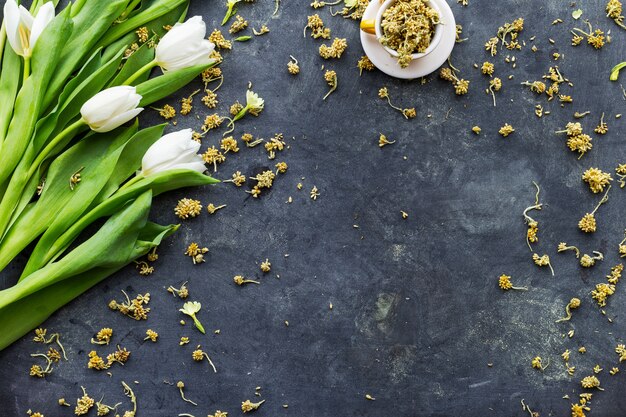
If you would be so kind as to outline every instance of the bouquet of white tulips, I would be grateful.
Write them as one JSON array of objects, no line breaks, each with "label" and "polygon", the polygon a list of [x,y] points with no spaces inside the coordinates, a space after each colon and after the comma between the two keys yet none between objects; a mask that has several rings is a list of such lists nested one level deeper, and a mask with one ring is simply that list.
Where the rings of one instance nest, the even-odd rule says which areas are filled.
[{"label": "bouquet of white tulips", "polygon": [[[206,24],[197,16],[185,21],[189,0],[78,0],[57,12],[58,1],[34,0],[28,9],[14,0],[5,0],[0,40],[0,271],[29,245],[36,242],[23,272],[15,285],[0,292],[0,350],[40,324],[56,310],[89,288],[149,251],[178,228],[174,225],[162,226],[147,221],[153,196],[173,189],[218,182],[205,174],[205,165],[198,153],[200,144],[192,140],[192,130],[185,130],[163,136],[164,125],[140,129],[136,118],[146,106],[169,95],[185,85],[215,63],[211,58],[214,45],[206,39]],[[82,236],[87,227],[99,219],[107,219],[100,229],[86,237]],[[151,39],[138,40],[138,32],[154,35]],[[150,78],[151,69],[160,67],[155,77]]]}]

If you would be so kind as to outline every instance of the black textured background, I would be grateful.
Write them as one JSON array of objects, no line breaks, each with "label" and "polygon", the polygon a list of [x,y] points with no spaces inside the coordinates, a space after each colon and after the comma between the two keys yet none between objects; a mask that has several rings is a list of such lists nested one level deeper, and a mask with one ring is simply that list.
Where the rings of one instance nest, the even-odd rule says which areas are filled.
[{"label": "black textured background", "polygon": [[[244,100],[248,80],[267,103],[260,118],[248,117],[237,124],[236,135],[247,131],[264,138],[283,131],[290,148],[270,162],[262,148],[243,149],[220,166],[216,177],[225,179],[238,169],[251,176],[285,159],[290,168],[260,200],[229,184],[178,191],[156,199],[151,218],[163,223],[176,223],[173,208],[180,197],[229,206],[218,213],[183,222],[180,231],[161,246],[154,276],[140,277],[132,265],[69,304],[44,324],[52,332],[60,332],[71,361],[60,363],[45,381],[29,377],[30,355],[42,348],[27,337],[0,353],[0,416],[24,416],[29,408],[51,417],[71,415],[73,410],[55,405],[60,396],[74,403],[83,385],[96,400],[103,396],[108,404],[124,401],[121,379],[133,385],[139,401],[139,416],[208,415],[219,409],[238,416],[243,399],[267,399],[258,416],[523,416],[521,398],[542,416],[569,416],[570,397],[575,401],[580,391],[579,381],[598,363],[605,369],[599,376],[605,391],[594,395],[591,416],[623,416],[626,409],[624,375],[608,376],[608,369],[618,364],[614,346],[625,339],[623,283],[605,308],[613,323],[599,313],[588,294],[618,260],[616,249],[623,236],[625,191],[613,186],[608,204],[599,209],[597,234],[583,235],[576,222],[599,201],[579,178],[590,165],[609,171],[626,160],[621,130],[624,102],[619,85],[608,80],[609,69],[624,58],[626,34],[603,14],[605,2],[519,1],[470,1],[469,8],[449,2],[469,41],[456,46],[451,60],[471,82],[469,95],[457,98],[449,84],[432,75],[426,84],[394,80],[377,71],[359,76],[355,65],[362,53],[357,22],[329,16],[328,9],[317,10],[335,36],[348,38],[349,49],[340,60],[323,61],[316,52],[320,42],[301,35],[309,13],[308,0],[283,0],[278,15],[272,17],[274,2],[258,0],[256,4],[242,4],[239,13],[257,27],[266,22],[272,33],[235,45],[222,64],[226,80],[219,93],[221,115],[235,99]],[[119,343],[133,352],[127,366],[111,368],[112,376],[86,369],[89,340],[102,326],[114,328],[113,346],[96,349],[105,354]],[[595,138],[593,150],[580,160],[566,149],[565,138],[554,134],[578,111],[592,111],[581,123],[590,133],[604,111],[610,132]],[[553,63],[552,53],[562,53],[558,66],[575,87],[562,89],[575,100],[563,108],[529,92],[519,82],[539,79]],[[541,223],[537,252],[551,255],[556,277],[532,264],[521,213],[534,199],[533,179],[541,185],[544,209],[533,216]],[[524,50],[490,58],[482,46],[503,22],[525,17]],[[570,46],[570,28],[584,24],[571,18],[571,11],[580,6],[594,25],[611,32],[613,42],[598,52],[587,45]],[[108,300],[121,297],[121,290],[152,293],[151,314],[147,322],[137,322],[107,310]],[[179,326],[181,301],[166,293],[165,287],[188,281],[192,299],[204,304],[199,316],[209,332],[203,337],[191,325]],[[584,252],[603,251],[607,259],[588,271],[579,267],[571,253],[556,254],[559,241],[575,244]],[[472,66],[489,59],[504,82],[495,110],[484,91],[489,80]],[[226,8],[220,1],[192,1],[190,15],[203,14],[211,29],[219,24]],[[387,86],[396,105],[418,108],[418,118],[408,121],[376,96],[381,86]],[[196,267],[182,253],[192,240],[211,248],[205,264]],[[322,66],[337,70],[340,88],[326,101]],[[197,98],[193,116],[178,118],[178,127],[199,127],[207,111]],[[497,276],[511,274],[516,284],[529,286],[531,291],[502,293],[497,286]],[[570,323],[555,324],[573,295],[584,301]],[[198,343],[210,354],[219,371],[191,360],[191,352]],[[231,278],[238,273],[261,280],[261,286],[236,287]],[[569,347],[576,376],[567,376],[560,355]],[[529,362],[536,354],[552,363],[544,373],[532,369]],[[291,54],[301,62],[301,74],[293,78],[285,69]],[[183,402],[172,382],[184,380],[187,394],[198,406]],[[378,149],[378,132],[386,133],[397,144]],[[157,344],[142,341],[148,327],[160,333]],[[505,139],[496,132],[506,121],[517,129]],[[273,272],[262,277],[258,264],[269,257]],[[540,119],[533,114],[538,102],[553,113]],[[158,122],[154,111],[144,113],[142,126]],[[222,132],[209,134],[203,146],[217,144]],[[314,184],[322,193],[316,202],[307,196]],[[9,268],[2,276],[6,284],[18,272]],[[503,62],[506,55],[516,56],[517,68]],[[183,97],[202,85],[198,81],[178,96]],[[484,129],[479,137],[469,132],[473,124]],[[177,345],[182,335],[192,338],[188,346]],[[577,330],[573,340],[565,336],[569,329]],[[530,51],[532,35],[539,51]],[[407,221],[401,218],[400,209],[410,213]],[[565,23],[550,25],[558,17]],[[262,397],[253,395],[259,385]],[[585,345],[585,356],[576,350]]]}]

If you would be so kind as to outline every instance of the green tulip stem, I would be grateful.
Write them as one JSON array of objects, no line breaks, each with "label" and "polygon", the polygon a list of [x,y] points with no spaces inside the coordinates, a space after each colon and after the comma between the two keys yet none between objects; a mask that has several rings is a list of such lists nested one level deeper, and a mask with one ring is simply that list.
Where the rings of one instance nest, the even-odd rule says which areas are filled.
[{"label": "green tulip stem", "polygon": [[86,124],[86,123],[82,118],[67,127],[61,132],[53,139],[48,144],[40,153],[31,166],[28,173],[28,178],[31,178],[35,173],[41,164],[46,158],[54,149],[60,143]]},{"label": "green tulip stem", "polygon": [[119,19],[120,21],[124,21],[137,6],[141,1],[142,0],[133,0],[125,10],[122,14]]},{"label": "green tulip stem", "polygon": [[134,82],[141,76],[156,66],[157,66],[157,61],[153,60],[141,68],[126,80],[122,85],[127,86],[131,85]]},{"label": "green tulip stem", "polygon": [[24,58],[23,78],[23,82],[24,84],[30,75],[30,57],[26,56]]}]

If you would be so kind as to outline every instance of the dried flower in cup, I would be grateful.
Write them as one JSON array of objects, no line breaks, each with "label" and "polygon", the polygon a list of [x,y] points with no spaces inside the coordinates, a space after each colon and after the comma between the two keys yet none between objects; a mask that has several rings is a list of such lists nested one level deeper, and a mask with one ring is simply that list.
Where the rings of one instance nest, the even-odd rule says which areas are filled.
[{"label": "dried flower in cup", "polygon": [[436,26],[441,23],[439,15],[425,0],[397,0],[384,11],[381,22],[382,36],[380,40],[381,44],[399,53],[397,59],[399,66],[404,68],[411,64],[413,53],[423,53],[428,48],[435,33]]}]

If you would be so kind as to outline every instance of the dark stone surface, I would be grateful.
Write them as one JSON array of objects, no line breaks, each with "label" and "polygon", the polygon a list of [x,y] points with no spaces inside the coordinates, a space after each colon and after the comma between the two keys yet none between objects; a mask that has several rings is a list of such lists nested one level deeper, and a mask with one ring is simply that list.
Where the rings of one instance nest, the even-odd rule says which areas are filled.
[{"label": "dark stone surface", "polygon": [[[173,192],[155,200],[152,219],[164,223],[177,222],[172,209],[181,197],[199,198],[205,204],[229,204],[217,214],[183,222],[180,231],[160,248],[155,274],[144,279],[130,266],[62,309],[44,324],[51,331],[61,333],[71,361],[60,363],[45,381],[29,378],[30,354],[41,349],[27,336],[0,354],[0,416],[24,416],[29,407],[51,417],[73,414],[55,403],[61,396],[74,403],[84,385],[93,397],[128,407],[119,381],[128,381],[138,394],[139,416],[162,417],[188,413],[201,417],[220,409],[239,416],[241,400],[267,399],[258,416],[522,416],[522,398],[543,416],[565,416],[580,392],[579,380],[598,363],[605,369],[599,376],[606,391],[594,395],[591,416],[619,416],[626,411],[624,375],[607,375],[619,359],[613,350],[626,332],[623,283],[605,308],[613,323],[599,313],[588,294],[618,260],[616,249],[623,236],[625,194],[615,185],[608,204],[599,209],[598,233],[584,236],[577,228],[578,219],[598,202],[579,178],[590,165],[609,171],[626,160],[621,132],[624,104],[619,85],[608,80],[609,69],[624,58],[626,33],[603,15],[604,3],[596,0],[583,3],[584,17],[613,36],[613,42],[598,52],[587,45],[570,47],[570,28],[584,23],[572,20],[570,2],[470,1],[470,7],[450,4],[469,41],[456,46],[452,61],[471,82],[469,95],[457,98],[450,85],[432,75],[426,84],[394,80],[377,71],[359,76],[355,64],[362,53],[356,23],[318,11],[336,36],[348,38],[349,47],[343,59],[324,62],[316,53],[320,42],[302,36],[302,28],[311,9],[304,1],[283,1],[278,15],[272,18],[273,2],[241,5],[240,12],[255,28],[266,22],[272,33],[235,46],[223,63],[226,80],[220,92],[220,111],[223,115],[234,100],[244,100],[248,79],[268,105],[260,117],[241,120],[235,134],[248,131],[265,138],[283,131],[290,148],[270,162],[262,148],[243,149],[220,166],[216,177],[225,179],[238,169],[250,176],[285,159],[290,171],[258,200],[229,184]],[[85,369],[92,335],[104,326],[114,328],[113,346],[97,349],[104,354],[119,343],[133,352],[128,365],[111,369],[112,376]],[[580,160],[566,149],[565,139],[552,133],[572,120],[574,111],[592,111],[581,121],[589,134],[604,111],[611,132],[595,138],[594,149]],[[562,89],[575,100],[563,108],[520,87],[520,81],[539,79],[554,62],[551,57],[556,50],[565,56],[557,64],[575,87]],[[544,209],[534,217],[541,223],[537,252],[550,254],[557,276],[532,264],[521,213],[534,199],[533,179],[541,185]],[[525,16],[524,50],[489,58],[482,45],[504,22]],[[120,290],[152,293],[151,314],[147,322],[136,322],[107,310],[108,300],[121,297]],[[206,337],[179,323],[181,302],[164,291],[167,286],[189,280],[190,298],[204,304],[199,316],[210,333]],[[600,249],[607,259],[590,270],[580,268],[571,253],[556,254],[559,241],[577,245],[586,253]],[[489,81],[472,66],[491,59],[504,83],[495,110],[484,91]],[[224,14],[222,3],[193,1],[189,14],[201,14],[215,27]],[[384,84],[397,105],[417,108],[419,116],[409,122],[376,96]],[[205,264],[195,267],[182,253],[192,240],[211,248]],[[326,102],[322,66],[337,70],[340,88]],[[511,274],[516,284],[530,287],[529,292],[503,292],[497,288],[497,276]],[[219,373],[214,374],[207,363],[193,363],[190,353],[198,343],[212,356]],[[584,301],[570,323],[555,324],[573,295]],[[198,127],[207,110],[196,100],[196,115],[178,119],[178,127]],[[262,281],[260,286],[235,287],[231,278],[238,273]],[[570,348],[576,376],[568,377],[559,354]],[[296,78],[285,72],[290,53],[300,60],[302,71]],[[551,364],[544,373],[532,369],[529,361],[538,354]],[[199,403],[198,408],[182,401],[173,382],[184,380],[186,396]],[[377,145],[378,131],[398,142],[381,150]],[[505,140],[496,133],[506,121],[517,130]],[[161,333],[157,344],[142,341],[148,327]],[[534,104],[541,104],[553,113],[540,119],[534,115]],[[262,277],[258,264],[269,257],[273,272]],[[218,143],[221,132],[207,136],[204,146]],[[315,202],[307,194],[315,184],[322,193]],[[158,120],[149,111],[141,123],[146,126]],[[506,55],[516,56],[517,68],[503,62]],[[201,87],[199,82],[180,93],[180,98]],[[469,132],[473,124],[483,127],[480,137]],[[192,342],[182,348],[177,342],[185,334]],[[538,52],[529,50],[533,34]],[[401,218],[400,209],[410,213],[407,221]],[[261,398],[253,393],[261,385]],[[574,328],[574,339],[565,337]],[[576,350],[585,345],[585,356]],[[367,392],[377,401],[366,401]],[[559,17],[564,24],[551,25]]]}]

